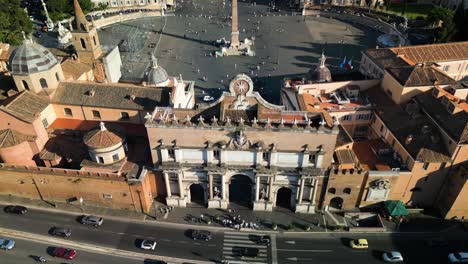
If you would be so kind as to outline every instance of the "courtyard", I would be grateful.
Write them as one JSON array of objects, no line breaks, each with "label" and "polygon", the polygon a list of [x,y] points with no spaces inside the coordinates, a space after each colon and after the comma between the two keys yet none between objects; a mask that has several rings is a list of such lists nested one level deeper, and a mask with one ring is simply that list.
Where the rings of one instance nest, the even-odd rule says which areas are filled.
[{"label": "courtyard", "polygon": [[150,60],[150,54],[154,52],[160,65],[172,76],[181,75],[183,79],[196,81],[197,100],[208,94],[216,97],[228,89],[229,80],[238,73],[247,73],[253,78],[256,84],[255,88],[264,98],[273,103],[280,104],[279,91],[281,78],[304,74],[316,65],[323,50],[327,57],[327,64],[333,72],[341,72],[339,65],[345,56],[348,60],[352,59],[354,67],[358,68],[362,49],[375,47],[375,40],[381,34],[373,30],[335,20],[322,17],[304,17],[299,13],[285,9],[279,11],[271,11],[267,2],[239,1],[239,23],[240,39],[249,38],[254,39],[256,57],[237,56],[215,58],[214,52],[220,49],[213,45],[213,41],[223,38],[230,40],[231,27],[230,22],[231,7],[229,2],[218,0],[186,0],[178,3],[178,9],[164,17],[147,18],[115,24],[100,30],[99,34],[104,50],[123,43],[126,48],[121,53],[123,64],[122,81],[140,82],[144,79]]}]

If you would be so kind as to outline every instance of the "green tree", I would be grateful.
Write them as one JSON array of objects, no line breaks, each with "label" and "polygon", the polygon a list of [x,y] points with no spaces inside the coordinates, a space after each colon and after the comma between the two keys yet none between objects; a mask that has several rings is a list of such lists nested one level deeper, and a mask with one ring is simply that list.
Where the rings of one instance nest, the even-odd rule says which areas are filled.
[{"label": "green tree", "polygon": [[450,9],[440,7],[436,7],[431,10],[427,17],[428,21],[433,23],[436,27],[435,34],[435,38],[436,42],[448,42],[453,38],[457,31],[454,20],[454,11]]},{"label": "green tree", "polygon": [[454,21],[457,29],[457,34],[455,38],[456,40],[460,40],[463,41],[468,40],[468,26],[467,28],[468,22],[468,10],[465,10],[464,1],[462,1],[455,13],[454,17]]},{"label": "green tree", "polygon": [[18,45],[22,43],[23,39],[21,32],[24,31],[28,36],[32,31],[32,24],[28,17],[26,12],[20,7],[20,0],[0,0],[0,42],[4,42],[13,45]]},{"label": "green tree", "polygon": [[[48,0],[46,4],[51,18],[54,21],[58,21],[70,17],[74,15],[74,11],[73,0]],[[86,14],[91,11],[94,7],[94,4],[90,1],[92,0],[79,0],[80,5],[84,13]]]}]

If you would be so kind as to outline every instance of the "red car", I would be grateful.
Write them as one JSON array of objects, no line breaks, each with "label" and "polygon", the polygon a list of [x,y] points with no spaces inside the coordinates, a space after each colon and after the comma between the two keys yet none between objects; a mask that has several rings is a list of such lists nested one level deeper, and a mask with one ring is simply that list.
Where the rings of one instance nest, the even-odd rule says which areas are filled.
[{"label": "red car", "polygon": [[52,256],[57,257],[58,257],[71,260],[72,258],[73,260],[76,256],[76,251],[72,249],[63,248],[61,247],[57,247],[59,248],[55,248],[52,252]]}]

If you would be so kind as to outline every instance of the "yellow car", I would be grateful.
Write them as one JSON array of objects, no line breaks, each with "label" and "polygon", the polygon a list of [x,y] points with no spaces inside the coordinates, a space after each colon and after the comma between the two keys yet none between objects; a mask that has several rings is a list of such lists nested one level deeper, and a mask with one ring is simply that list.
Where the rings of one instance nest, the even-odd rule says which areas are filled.
[{"label": "yellow car", "polygon": [[367,249],[368,247],[368,241],[365,239],[354,239],[350,241],[350,247],[354,249]]}]

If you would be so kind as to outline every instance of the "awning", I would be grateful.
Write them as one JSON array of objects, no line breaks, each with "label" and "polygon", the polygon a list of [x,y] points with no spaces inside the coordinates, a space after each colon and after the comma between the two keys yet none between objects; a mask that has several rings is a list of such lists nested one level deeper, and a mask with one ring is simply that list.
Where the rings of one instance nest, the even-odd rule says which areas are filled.
[{"label": "awning", "polygon": [[408,212],[405,206],[401,201],[397,200],[389,200],[384,202],[384,208],[387,213],[391,216],[404,216],[408,215]]}]

